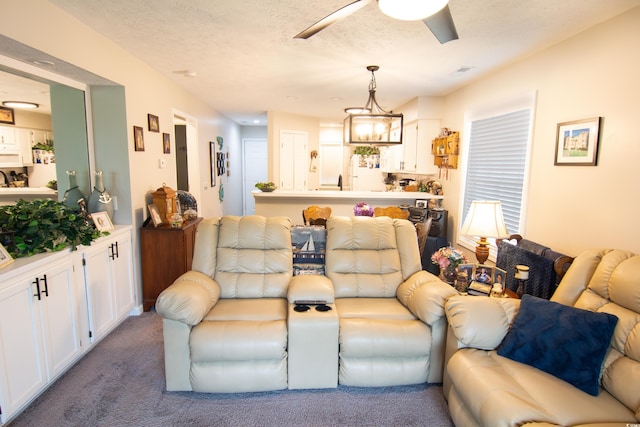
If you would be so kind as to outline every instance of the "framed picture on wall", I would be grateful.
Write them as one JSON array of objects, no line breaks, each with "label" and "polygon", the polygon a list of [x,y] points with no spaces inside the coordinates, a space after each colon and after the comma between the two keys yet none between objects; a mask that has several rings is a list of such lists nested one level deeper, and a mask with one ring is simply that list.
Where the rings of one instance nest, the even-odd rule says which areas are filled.
[{"label": "framed picture on wall", "polygon": [[594,118],[558,123],[557,128],[556,145],[554,165],[571,165],[594,166],[597,164],[597,157],[600,134],[600,126],[602,117],[594,117]]},{"label": "framed picture on wall", "polygon": [[144,142],[143,128],[138,126],[134,126],[133,128],[134,138],[134,143],[135,151],[145,151]]},{"label": "framed picture on wall", "polygon": [[216,179],[217,175],[216,173],[217,161],[215,145],[215,142],[211,141],[210,142],[210,173],[211,187],[215,187],[216,185]]},{"label": "framed picture on wall", "polygon": [[170,134],[166,133],[163,133],[163,153],[166,154],[170,154]]},{"label": "framed picture on wall", "polygon": [[9,124],[13,125],[15,123],[14,110],[11,108],[0,106],[0,123]]},{"label": "framed picture on wall", "polygon": [[159,132],[159,117],[151,114],[148,114],[148,130],[151,132]]}]

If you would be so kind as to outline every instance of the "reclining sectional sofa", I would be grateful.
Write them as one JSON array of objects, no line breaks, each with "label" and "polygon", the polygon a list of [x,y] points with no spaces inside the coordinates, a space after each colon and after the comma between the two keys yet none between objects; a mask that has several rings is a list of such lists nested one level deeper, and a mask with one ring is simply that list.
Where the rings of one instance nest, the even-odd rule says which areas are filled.
[{"label": "reclining sectional sofa", "polygon": [[[163,318],[166,384],[168,390],[191,390],[201,392],[242,392],[302,388],[330,388],[338,385],[371,386],[411,384],[442,381],[446,332],[444,301],[457,292],[432,274],[422,270],[415,229],[409,221],[380,217],[332,217],[327,222],[325,275],[292,275],[291,221],[285,217],[228,216],[205,220],[198,227],[191,271],[184,274],[160,295],[155,309]],[[295,301],[322,299],[324,311],[315,310],[297,311]]]}]

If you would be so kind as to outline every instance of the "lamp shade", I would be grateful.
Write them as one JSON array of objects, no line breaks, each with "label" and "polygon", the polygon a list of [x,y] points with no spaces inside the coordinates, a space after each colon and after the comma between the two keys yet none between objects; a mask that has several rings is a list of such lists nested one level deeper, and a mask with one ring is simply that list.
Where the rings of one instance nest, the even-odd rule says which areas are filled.
[{"label": "lamp shade", "polygon": [[468,235],[489,238],[505,238],[510,236],[505,224],[501,205],[501,201],[472,201],[471,205],[468,212],[460,232],[464,235]]}]

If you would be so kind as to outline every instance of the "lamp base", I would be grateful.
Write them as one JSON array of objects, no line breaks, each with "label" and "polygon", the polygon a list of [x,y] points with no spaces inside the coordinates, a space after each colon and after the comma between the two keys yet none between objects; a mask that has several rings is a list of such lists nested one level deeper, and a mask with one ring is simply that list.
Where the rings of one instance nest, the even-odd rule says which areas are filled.
[{"label": "lamp base", "polygon": [[485,237],[481,237],[476,247],[475,252],[476,257],[479,264],[484,264],[488,258],[489,256],[489,251],[488,242]]}]

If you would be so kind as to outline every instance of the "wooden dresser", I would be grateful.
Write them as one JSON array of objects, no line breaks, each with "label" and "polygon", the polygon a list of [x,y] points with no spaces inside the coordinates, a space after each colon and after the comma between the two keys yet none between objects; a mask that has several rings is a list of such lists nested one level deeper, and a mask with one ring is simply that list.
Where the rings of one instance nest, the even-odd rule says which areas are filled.
[{"label": "wooden dresser", "polygon": [[165,224],[156,227],[148,226],[141,228],[140,235],[143,293],[143,311],[149,311],[154,305],[157,297],[163,290],[173,283],[175,279],[185,272],[191,269],[195,236],[198,224],[202,221],[202,217],[183,223],[183,226],[178,228]]}]

